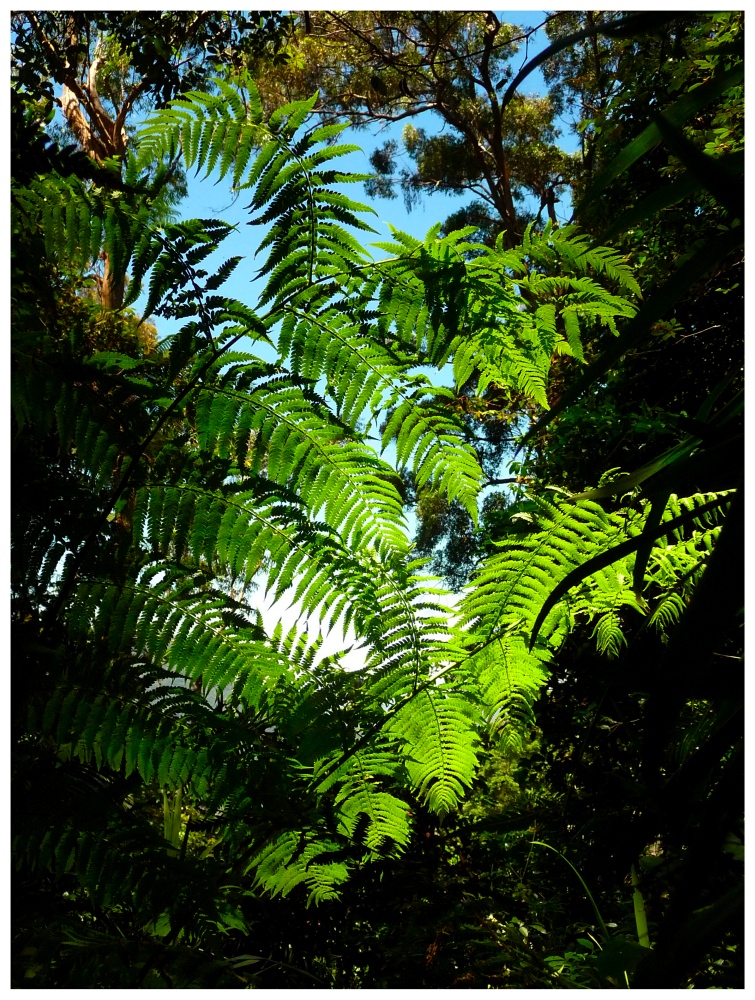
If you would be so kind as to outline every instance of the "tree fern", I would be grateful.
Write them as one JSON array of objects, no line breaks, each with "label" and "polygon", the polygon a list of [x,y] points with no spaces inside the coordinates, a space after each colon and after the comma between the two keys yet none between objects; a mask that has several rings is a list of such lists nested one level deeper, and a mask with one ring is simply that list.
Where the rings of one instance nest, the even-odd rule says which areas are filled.
[{"label": "tree fern", "polygon": [[[29,742],[55,762],[107,783],[120,806],[74,836],[65,812],[23,826],[15,847],[18,863],[70,874],[105,907],[131,899],[141,927],[178,934],[191,924],[196,941],[235,911],[231,892],[304,893],[311,903],[335,898],[352,869],[368,860],[397,854],[411,842],[413,800],[441,816],[456,807],[474,779],[481,728],[492,723],[515,750],[526,730],[551,657],[577,615],[603,620],[599,640],[608,648],[613,620],[625,605],[646,611],[619,569],[597,573],[550,613],[532,651],[528,639],[551,589],[593,553],[602,553],[641,530],[642,511],[610,515],[592,501],[534,499],[519,512],[530,530],[503,543],[479,570],[457,613],[448,594],[411,557],[399,471],[410,470],[419,488],[440,491],[475,517],[483,471],[448,391],[417,369],[452,364],[459,386],[475,377],[479,393],[492,384],[547,407],[549,364],[560,351],[581,360],[583,329],[631,315],[636,289],[622,261],[569,231],[528,232],[521,250],[486,249],[467,241],[469,229],[441,238],[436,226],[422,242],[396,230],[377,261],[363,247],[364,209],[335,187],[360,178],[337,171],[330,162],[353,147],[333,144],[341,126],[305,129],[314,100],[294,103],[265,119],[257,92],[218,84],[216,94],[190,93],[149,117],[126,164],[129,197],[51,175],[16,193],[17,250],[27,269],[34,254],[73,285],[103,250],[132,272],[129,303],[147,286],[147,312],[180,320],[180,330],[151,352],[88,349],[77,311],[67,330],[60,312],[39,302],[38,285],[20,284],[16,307],[29,340],[18,344],[14,393],[20,440],[52,442],[39,465],[52,463],[65,487],[64,501],[39,499],[14,533],[14,591],[32,682],[22,701]],[[252,307],[223,294],[223,283],[245,263],[234,255],[212,270],[207,261],[232,231],[226,223],[208,219],[158,225],[137,179],[180,155],[186,166],[248,193],[251,223],[269,227],[259,244],[261,293]],[[125,789],[136,785],[199,804],[204,823],[220,833],[205,857],[155,828],[124,814]],[[715,527],[702,525],[694,542],[687,531],[663,557],[653,547],[647,567],[655,602],[686,594],[680,577],[693,579]],[[353,630],[365,665],[347,671],[306,625]],[[269,629],[246,599],[255,584],[295,607],[297,622]],[[38,651],[58,642],[62,660],[47,672]],[[397,469],[374,450],[376,433],[383,450],[395,445]],[[655,621],[666,622],[673,608],[658,602]],[[259,342],[276,351],[273,362],[260,356]]]}]

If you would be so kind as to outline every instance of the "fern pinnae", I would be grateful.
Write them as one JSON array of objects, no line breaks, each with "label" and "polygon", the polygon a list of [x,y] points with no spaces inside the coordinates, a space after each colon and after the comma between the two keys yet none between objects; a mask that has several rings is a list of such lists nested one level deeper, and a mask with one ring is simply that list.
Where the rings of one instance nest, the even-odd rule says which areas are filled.
[{"label": "fern pinnae", "polygon": [[[386,775],[392,777],[396,771],[395,756],[391,748],[384,756],[375,751],[355,753],[349,762],[345,776],[342,769],[329,779],[342,782],[335,802],[341,830],[348,837],[353,837],[360,814],[368,816],[368,825],[365,835],[365,844],[371,852],[382,852],[386,840],[390,839],[400,848],[408,845],[411,830],[406,803],[387,792],[381,790],[375,780],[375,775]],[[322,781],[318,790],[324,791],[328,785]]]},{"label": "fern pinnae", "polygon": [[440,689],[427,687],[414,701],[411,718],[405,713],[397,712],[387,731],[404,738],[407,767],[414,786],[433,811],[442,815],[454,808],[465,789],[470,785],[478,762],[475,750],[479,738],[471,724],[473,717],[469,700],[452,694],[447,695]]},{"label": "fern pinnae", "polygon": [[[406,366],[392,353],[383,349],[361,333],[359,325],[342,318],[336,313],[321,316],[303,312],[295,307],[287,311],[293,318],[288,321],[290,331],[284,343],[288,345],[289,339],[314,346],[310,350],[319,352],[319,357],[314,352],[308,355],[310,363],[305,366],[297,365],[305,376],[317,380],[324,374],[345,399],[344,392],[357,398],[365,393],[353,393],[354,370],[338,371],[340,365],[358,365],[362,373],[357,377],[370,379],[370,398],[374,398],[377,386],[382,384],[384,391],[398,392],[404,381]],[[345,412],[353,427],[363,411],[348,407]],[[342,361],[342,350],[346,354]],[[299,320],[298,328],[294,320]]]},{"label": "fern pinnae", "polygon": [[[256,447],[262,442],[268,447],[274,433],[290,435],[295,435],[301,443],[307,442],[308,448],[334,480],[325,504],[332,508],[336,498],[335,482],[339,482],[342,489],[347,486],[351,502],[362,511],[362,525],[373,522],[378,534],[377,523],[383,523],[388,538],[396,534],[396,529],[403,521],[400,498],[395,488],[379,498],[375,495],[370,496],[375,506],[360,496],[361,483],[367,484],[375,477],[364,469],[390,473],[390,467],[386,466],[365,447],[352,442],[348,445],[339,444],[340,431],[320,420],[304,422],[293,418],[300,406],[310,409],[300,390],[288,387],[281,391],[272,386],[256,387],[253,396],[240,396],[230,390],[215,390],[216,394],[229,397],[231,403],[238,401],[240,405],[252,405],[260,414],[260,421],[253,426],[262,433],[257,436]],[[301,485],[307,485],[300,475],[298,479]],[[317,514],[317,508],[311,508],[313,514]]]},{"label": "fern pinnae", "polygon": [[[335,816],[336,834],[316,822],[253,847],[258,884],[282,893],[304,884],[312,899],[333,897],[352,863],[343,854],[390,853],[409,842],[403,795],[413,791],[439,814],[452,809],[473,779],[479,725],[503,704],[511,719],[522,714],[545,642],[527,661],[528,680],[510,680],[505,696],[475,674],[449,610],[410,558],[396,471],[380,460],[357,429],[367,409],[374,422],[387,415],[383,444],[395,438],[400,464],[413,469],[420,488],[430,484],[461,500],[474,517],[482,473],[444,391],[409,370],[419,357],[442,365],[460,345],[460,330],[470,317],[478,351],[466,354],[458,370],[479,367],[502,315],[509,319],[514,348],[501,343],[483,380],[495,372],[513,389],[547,371],[553,348],[556,309],[514,324],[521,300],[499,292],[490,310],[481,301],[504,273],[502,259],[480,250],[487,270],[462,259],[474,249],[458,234],[440,241],[434,229],[423,243],[394,233],[396,260],[372,265],[346,227],[366,228],[359,205],[332,188],[347,178],[328,164],[348,147],[315,148],[335,132],[298,134],[313,102],[292,104],[264,125],[258,99],[220,90],[221,96],[191,94],[149,120],[139,155],[165,157],[182,145],[185,163],[253,190],[254,223],[272,223],[265,240],[267,280],[259,311],[251,316],[216,291],[239,261],[231,257],[208,279],[200,267],[230,228],[198,219],[144,238],[104,212],[109,242],[149,285],[150,306],[187,321],[161,357],[166,379],[141,370],[150,427],[129,450],[131,463],[101,503],[126,514],[132,492],[135,564],[112,579],[104,567],[88,573],[81,553],[59,606],[71,642],[118,665],[133,658],[186,684],[199,681],[205,696],[224,693],[276,727],[269,754],[289,774],[299,753],[300,784]],[[268,775],[249,766],[253,736],[233,731],[194,690],[178,708],[166,694],[116,711],[97,695],[90,705],[67,689],[47,721],[81,758],[107,760],[128,772],[172,787],[190,782],[214,803],[229,802],[228,837],[242,839],[251,783]],[[302,617],[315,612],[325,621],[350,623],[366,648],[367,664],[357,676],[318,671],[318,652],[303,631],[265,635],[257,618],[226,590],[249,584],[261,567],[271,593],[298,601]],[[558,549],[574,542],[567,526],[528,568],[530,585],[509,579],[510,606],[502,611],[493,587],[497,569],[512,577],[511,560],[486,564],[468,606],[476,640],[505,641],[524,664],[523,634],[553,565],[566,568]],[[105,483],[114,441],[89,411],[74,432],[82,460]],[[276,366],[233,352],[244,331],[279,341]],[[599,293],[576,280],[568,288],[579,321]],[[95,885],[105,862],[90,844],[82,864],[86,883]],[[364,706],[369,723],[357,730],[345,706]],[[66,236],[86,225],[83,213],[65,220]],[[365,844],[348,844],[367,815]],[[549,637],[555,646],[563,623],[555,611]],[[526,253],[547,253],[529,233]],[[106,526],[108,512],[98,519],[90,538]],[[544,283],[543,298],[562,294]],[[183,423],[176,442],[168,432]],[[234,770],[246,765],[244,783]]]},{"label": "fern pinnae", "polygon": [[547,613],[561,597],[578,583],[621,558],[637,551],[645,539],[653,540],[668,535],[693,522],[698,520],[699,516],[724,506],[727,502],[726,495],[715,495],[713,499],[676,517],[667,520],[659,527],[649,530],[645,528],[639,533],[589,559],[566,575],[549,595],[538,615],[533,627],[532,638],[533,642]]},{"label": "fern pinnae", "polygon": [[621,533],[620,519],[611,518],[595,503],[585,502],[557,504],[533,497],[539,529],[529,535],[517,536],[500,544],[499,553],[490,557],[477,573],[472,589],[462,602],[464,621],[480,630],[484,642],[489,642],[513,624],[525,627],[535,619],[548,594],[547,588],[582,561],[582,549],[588,536],[592,545],[602,551]]}]

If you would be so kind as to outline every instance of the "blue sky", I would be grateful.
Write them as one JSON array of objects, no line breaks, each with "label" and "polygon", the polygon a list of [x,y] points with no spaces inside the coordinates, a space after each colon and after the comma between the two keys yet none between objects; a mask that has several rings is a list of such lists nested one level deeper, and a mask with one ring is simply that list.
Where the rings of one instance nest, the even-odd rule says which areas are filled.
[{"label": "blue sky", "polygon": [[[218,183],[189,176],[189,195],[179,208],[181,218],[217,218],[237,226],[237,231],[227,238],[216,256],[203,265],[208,271],[228,257],[238,254],[245,258],[221,291],[254,307],[259,289],[252,279],[259,265],[254,258],[254,253],[264,233],[264,229],[247,226],[248,214],[243,207],[248,204],[249,196],[234,199],[226,181]],[[368,198],[362,184],[344,185],[344,192],[354,199],[370,205],[378,214],[367,219],[377,232],[373,238],[366,234],[365,243],[388,239],[390,224],[422,239],[430,228],[472,199],[472,194],[463,197],[443,195],[425,198],[411,213],[407,213],[402,196],[392,200]],[[343,133],[341,141],[361,145],[363,152],[350,154],[337,161],[338,168],[358,173],[370,173],[369,154],[389,138],[400,139],[403,122],[391,126]],[[285,628],[292,627],[299,617],[298,609],[289,607],[289,598],[275,604],[260,589],[250,597],[251,605],[261,610],[267,628],[271,630],[276,620],[281,620]],[[332,630],[318,620],[298,623],[314,637],[322,627],[327,636],[321,655],[329,655],[352,644],[354,640],[353,631],[344,636],[339,628]],[[533,27],[542,23],[545,15],[542,11],[499,12],[501,18],[524,27]],[[512,64],[515,72],[548,44],[542,29],[530,41],[527,52],[523,46]],[[541,94],[546,91],[541,72],[535,71],[525,82],[522,89],[526,94]],[[430,132],[441,129],[442,120],[431,113],[426,113],[421,120],[412,119]],[[349,668],[358,668],[364,664],[364,654],[357,647],[343,662]],[[160,336],[175,332],[180,324],[159,317],[156,322]],[[573,150],[576,142],[564,123],[561,141],[565,149]],[[408,519],[410,534],[415,530],[415,519],[411,514]],[[393,448],[388,448],[385,457],[391,462]],[[444,381],[443,375],[435,374],[434,381]],[[137,309],[146,300],[144,295],[136,304]],[[382,251],[374,251],[377,257],[383,256]]]},{"label": "blue sky", "polygon": [[[188,196],[179,207],[180,218],[218,218],[238,227],[237,231],[227,238],[216,258],[210,258],[207,265],[218,264],[231,255],[240,255],[245,258],[223,288],[225,293],[253,306],[256,298],[256,291],[252,280],[257,268],[253,255],[265,230],[247,226],[249,216],[244,206],[248,204],[248,197],[234,199],[225,180],[216,185],[213,179],[203,180],[190,174]],[[457,196],[443,194],[425,197],[420,204],[407,213],[402,196],[391,200],[370,198],[366,195],[362,184],[344,185],[344,192],[354,199],[372,207],[377,214],[367,219],[377,232],[373,238],[366,234],[365,243],[389,238],[389,223],[417,238],[423,238],[431,227],[473,199],[473,195]],[[337,161],[338,168],[360,174],[371,172],[369,156],[375,148],[391,138],[400,139],[404,122],[386,127],[376,127],[371,130],[345,131],[340,141],[359,145],[364,152],[351,154]],[[545,32],[541,29],[530,40],[527,51],[523,45],[513,62],[515,72],[548,44]],[[498,13],[501,18],[524,27],[534,27],[542,23],[546,13],[539,11],[508,11]],[[545,93],[545,84],[540,70],[535,70],[521,87],[526,94]],[[439,131],[443,123],[439,117],[430,112],[411,121],[430,132]],[[177,331],[178,323],[158,318],[157,325],[161,337]],[[568,150],[575,149],[575,139],[564,122],[560,143]],[[144,294],[134,307],[138,310],[147,301]],[[376,256],[383,256],[381,251],[375,251]]]}]

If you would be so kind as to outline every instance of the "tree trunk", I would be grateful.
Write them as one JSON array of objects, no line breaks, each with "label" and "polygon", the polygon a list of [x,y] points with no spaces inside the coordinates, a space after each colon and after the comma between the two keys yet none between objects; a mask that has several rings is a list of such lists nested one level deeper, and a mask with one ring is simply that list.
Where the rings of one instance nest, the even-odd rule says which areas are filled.
[{"label": "tree trunk", "polygon": [[122,306],[125,295],[125,275],[117,273],[112,267],[110,255],[106,251],[103,255],[104,263],[104,271],[100,286],[100,295],[102,307],[107,310],[117,310]]},{"label": "tree trunk", "polygon": [[[111,158],[121,158],[125,155],[128,138],[120,116],[114,121],[103,107],[98,94],[96,78],[101,59],[98,46],[88,70],[86,82],[81,84],[77,78],[76,67],[67,65],[60,100],[62,112],[71,130],[84,152],[99,165]],[[103,253],[104,270],[102,279],[98,283],[102,307],[107,310],[116,310],[122,306],[125,295],[125,276],[114,269],[110,255]],[[77,40],[74,33],[70,39],[72,45]]]}]

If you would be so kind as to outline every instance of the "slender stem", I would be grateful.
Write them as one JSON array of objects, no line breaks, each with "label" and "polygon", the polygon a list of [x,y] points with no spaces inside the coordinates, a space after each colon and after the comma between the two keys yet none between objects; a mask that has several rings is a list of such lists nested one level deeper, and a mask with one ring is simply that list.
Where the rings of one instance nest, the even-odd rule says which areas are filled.
[{"label": "slender stem", "polygon": [[592,906],[601,929],[606,938],[610,938],[610,934],[597,906],[595,900],[582,876],[578,870],[560,851],[545,843],[533,840],[531,844],[544,847],[559,855],[575,873],[581,884]]},{"label": "slender stem", "polygon": [[636,868],[633,864],[631,867],[631,879],[634,890],[633,895],[633,900],[634,912],[639,944],[644,947],[651,948],[644,897],[639,887],[639,880],[637,876]]}]

